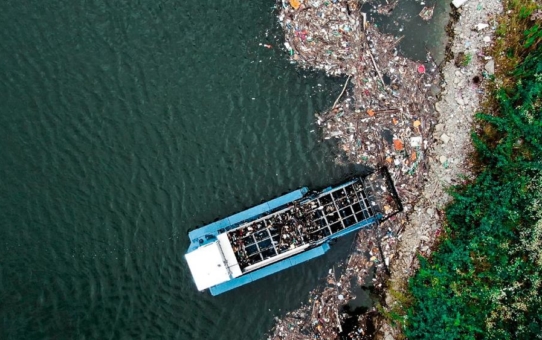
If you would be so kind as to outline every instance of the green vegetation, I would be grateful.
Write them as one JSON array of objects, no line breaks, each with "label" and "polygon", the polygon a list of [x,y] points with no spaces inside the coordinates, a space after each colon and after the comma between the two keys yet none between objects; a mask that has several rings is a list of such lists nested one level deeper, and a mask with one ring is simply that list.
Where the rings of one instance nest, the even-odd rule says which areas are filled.
[{"label": "green vegetation", "polygon": [[455,62],[456,67],[464,67],[468,66],[471,62],[473,57],[473,54],[469,52],[465,53],[466,52],[460,52],[456,55]]},{"label": "green vegetation", "polygon": [[[536,48],[540,38],[540,33],[537,40],[536,35],[531,36],[532,40],[530,44],[525,35],[530,30],[534,30],[539,32],[539,24],[531,20],[531,17],[540,6],[535,1],[529,0],[503,0],[504,13],[498,20],[498,25],[496,31],[497,38],[494,46],[490,54],[494,57],[496,65],[499,65],[499,70],[501,77],[501,82],[495,82],[496,86],[512,87],[514,84],[514,78],[510,76],[524,57]],[[495,86],[492,90],[496,90]]]},{"label": "green vegetation", "polygon": [[[477,152],[475,156],[478,175],[474,181],[450,189],[455,200],[446,209],[446,235],[431,259],[420,258],[421,268],[408,285],[414,301],[406,310],[405,335],[410,339],[535,339],[541,337],[542,325],[542,45],[542,28],[528,17],[537,9],[535,3],[527,0],[505,1],[505,8],[512,8],[514,15],[507,15],[498,26],[507,31],[494,51],[497,65],[504,65],[496,75],[492,98],[485,107],[493,114],[479,114],[480,129],[472,136]],[[506,64],[499,64],[502,59]]]},{"label": "green vegetation", "polygon": [[[390,322],[393,326],[400,326],[404,324],[405,318],[407,314],[408,308],[412,305],[414,301],[412,296],[407,289],[407,287],[400,287],[398,291],[389,287],[387,293],[393,298],[394,304],[389,308],[384,308],[381,304],[377,303],[376,308],[381,315]],[[394,340],[400,340],[399,338]]]},{"label": "green vegetation", "polygon": [[464,53],[461,63],[462,66],[468,66],[472,60],[472,54],[470,53],[466,53],[465,55]]}]

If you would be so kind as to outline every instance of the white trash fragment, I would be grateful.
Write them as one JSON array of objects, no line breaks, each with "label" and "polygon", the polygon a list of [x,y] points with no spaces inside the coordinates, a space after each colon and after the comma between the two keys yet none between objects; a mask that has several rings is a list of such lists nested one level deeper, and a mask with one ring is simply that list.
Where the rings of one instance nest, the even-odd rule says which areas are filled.
[{"label": "white trash fragment", "polygon": [[480,23],[476,25],[476,30],[479,31],[480,31],[488,27],[489,27],[489,25],[484,23]]},{"label": "white trash fragment", "polygon": [[410,143],[411,147],[417,147],[421,146],[422,142],[422,138],[421,136],[417,136],[415,137],[411,137],[410,139]]},{"label": "white trash fragment", "polygon": [[467,0],[453,0],[452,4],[457,8],[461,7],[461,6],[467,2]]},{"label": "white trash fragment", "polygon": [[293,49],[292,48],[291,45],[287,42],[284,43],[285,48],[289,51]]}]

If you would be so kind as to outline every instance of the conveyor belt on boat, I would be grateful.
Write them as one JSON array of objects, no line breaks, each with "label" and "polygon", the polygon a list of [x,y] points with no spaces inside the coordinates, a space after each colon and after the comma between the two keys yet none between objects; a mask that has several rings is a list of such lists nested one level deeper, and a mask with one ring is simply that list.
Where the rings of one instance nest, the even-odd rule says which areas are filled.
[{"label": "conveyor belt on boat", "polygon": [[317,244],[350,227],[372,218],[376,214],[381,212],[373,194],[375,191],[370,182],[364,181],[359,177],[341,186],[319,193],[315,193],[303,199],[294,202],[283,209],[244,224],[228,232],[228,237],[233,248],[237,259],[242,269],[279,255],[302,246]]}]

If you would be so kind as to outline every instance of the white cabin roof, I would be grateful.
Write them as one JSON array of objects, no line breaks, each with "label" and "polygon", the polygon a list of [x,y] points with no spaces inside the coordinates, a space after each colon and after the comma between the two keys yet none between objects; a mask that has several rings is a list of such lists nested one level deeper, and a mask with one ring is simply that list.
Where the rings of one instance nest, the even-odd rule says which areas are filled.
[{"label": "white cabin roof", "polygon": [[217,238],[219,242],[220,248],[224,257],[231,274],[232,278],[238,277],[238,276],[242,275],[241,269],[236,257],[233,249],[226,233],[218,234]]},{"label": "white cabin roof", "polygon": [[220,242],[220,237],[219,240],[204,245],[186,254],[185,256],[198,290],[203,290],[216,285],[227,281],[234,277],[241,275],[241,271],[229,242]]}]

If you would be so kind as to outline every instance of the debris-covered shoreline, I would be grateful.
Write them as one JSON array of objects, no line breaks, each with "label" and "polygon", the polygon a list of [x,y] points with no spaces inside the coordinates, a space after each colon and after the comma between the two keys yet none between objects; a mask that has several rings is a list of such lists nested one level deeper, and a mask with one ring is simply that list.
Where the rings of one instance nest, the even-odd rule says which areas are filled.
[{"label": "debris-covered shoreline", "polygon": [[[462,183],[471,177],[471,155],[473,148],[470,135],[475,121],[474,117],[485,97],[485,79],[491,78],[498,67],[488,52],[494,44],[497,18],[503,12],[503,5],[500,0],[471,1],[461,0],[454,0],[452,5],[454,9],[452,24],[448,33],[454,38],[447,47],[449,55],[454,57],[444,65],[441,71],[444,88],[435,108],[439,115],[439,120],[433,132],[433,144],[428,154],[429,169],[422,193],[408,217],[408,224],[402,236],[402,241],[397,248],[395,260],[390,267],[392,275],[388,282],[389,288],[396,292],[402,292],[406,286],[408,278],[415,273],[418,264],[417,254],[427,257],[431,255],[431,250],[442,231],[442,210],[451,199],[446,190],[449,186]],[[399,337],[402,330],[393,326],[384,320],[376,338],[391,339]],[[388,293],[382,305],[388,310],[397,306],[392,295]]]},{"label": "debris-covered shoreline", "polygon": [[[372,328],[371,312],[376,312],[374,308],[361,315],[356,314],[351,315],[343,309],[350,301],[360,298],[352,293],[352,283],[372,290],[375,295],[381,293],[384,283],[382,279],[386,277],[387,265],[392,257],[391,251],[397,241],[391,230],[387,230],[386,236],[378,235],[381,229],[361,230],[356,239],[352,253],[344,264],[339,264],[337,270],[331,268],[325,282],[325,286],[314,290],[309,293],[309,299],[298,309],[288,313],[282,318],[275,317],[276,324],[270,339],[334,339],[338,338],[359,339],[371,339],[373,335],[366,331]],[[352,325],[346,325],[349,318],[354,318]]]},{"label": "debris-covered shoreline", "polygon": [[[325,139],[334,138],[347,156],[347,161],[372,167],[387,166],[406,211],[410,210],[422,187],[426,166],[426,151],[431,145],[431,132],[437,123],[437,116],[434,107],[440,87],[439,70],[428,52],[426,62],[415,62],[399,55],[396,45],[400,39],[380,33],[359,10],[361,3],[353,0],[343,1],[279,1],[280,8],[278,17],[285,34],[285,47],[292,62],[305,69],[321,70],[332,76],[347,76],[347,81],[342,92],[329,111],[317,115],[317,123],[321,126]],[[360,232],[353,251],[337,279],[333,270],[328,276],[326,287],[312,291],[310,300],[299,309],[289,313],[277,322],[270,339],[305,339],[309,338],[332,339],[336,338],[363,339],[372,338],[369,314],[376,312],[374,308],[361,315],[356,316],[356,327],[344,330],[342,325],[351,317],[343,307],[356,297],[351,294],[351,281],[361,286],[368,280],[374,294],[381,293],[389,273],[389,265],[405,224],[404,215],[400,214],[375,229]]]},{"label": "debris-covered shoreline", "polygon": [[[285,34],[285,47],[292,62],[305,69],[321,70],[332,76],[342,75],[348,77],[343,91],[328,111],[317,115],[317,120],[326,139],[335,139],[349,162],[376,167],[383,165],[388,166],[405,211],[375,229],[360,232],[351,255],[343,266],[339,277],[335,279],[336,271],[330,271],[325,287],[312,291],[310,300],[299,309],[288,313],[282,319],[278,319],[268,339],[372,339],[380,319],[373,320],[372,315],[377,314],[375,307],[357,316],[356,327],[344,327],[351,317],[344,309],[353,298],[351,283],[363,286],[369,280],[372,291],[384,300],[385,284],[389,279],[389,267],[408,276],[416,265],[415,253],[430,255],[431,245],[440,232],[440,206],[430,200],[436,194],[444,197],[443,189],[445,184],[439,182],[440,187],[426,185],[428,177],[435,178],[434,168],[438,168],[436,180],[452,171],[459,173],[464,171],[469,140],[469,128],[462,127],[460,143],[456,149],[455,131],[449,131],[447,111],[459,110],[472,117],[480,96],[477,83],[471,86],[466,72],[460,70],[461,85],[447,76],[445,85],[441,71],[429,53],[424,62],[415,62],[399,55],[396,46],[400,39],[380,33],[359,10],[362,4],[358,1],[283,0],[278,2],[279,9],[278,18]],[[447,98],[451,80],[454,88],[458,108],[442,104],[441,89]],[[422,20],[430,20],[435,6],[425,6],[419,14]],[[411,226],[411,214],[418,215],[425,215],[423,225]],[[442,151],[436,155],[434,149],[454,143],[452,155]],[[381,6],[377,11],[389,13],[399,1],[389,1],[387,6]],[[478,16],[485,15],[477,2]],[[475,47],[488,38],[480,36]],[[476,62],[476,69],[468,74],[479,72],[481,67]],[[463,28],[474,32],[477,26]],[[488,18],[475,18],[482,23]],[[393,264],[398,256],[401,264]],[[401,242],[404,236],[410,239],[406,242]],[[464,123],[468,125],[471,120],[467,117]],[[421,196],[425,203],[417,202]],[[456,85],[467,87],[464,91]],[[465,69],[467,65],[458,65]]]}]

